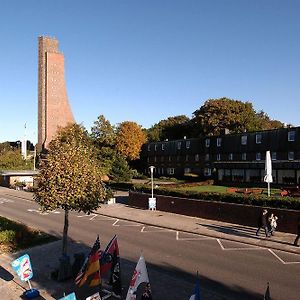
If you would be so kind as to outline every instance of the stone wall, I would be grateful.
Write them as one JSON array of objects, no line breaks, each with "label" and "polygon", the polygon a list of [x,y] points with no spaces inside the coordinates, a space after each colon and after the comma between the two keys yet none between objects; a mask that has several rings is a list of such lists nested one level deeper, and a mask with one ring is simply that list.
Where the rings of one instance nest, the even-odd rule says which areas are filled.
[{"label": "stone wall", "polygon": [[[261,207],[227,203],[183,198],[158,195],[154,195],[156,198],[156,206],[157,210],[190,216],[221,221],[231,223],[257,227],[259,217],[262,209]],[[297,233],[297,221],[300,216],[300,212],[295,210],[269,208],[269,213],[274,213],[278,218],[278,230],[282,232],[293,233]],[[139,192],[134,192],[130,191],[129,196],[129,205],[146,209],[148,208],[148,199],[152,195]]]}]

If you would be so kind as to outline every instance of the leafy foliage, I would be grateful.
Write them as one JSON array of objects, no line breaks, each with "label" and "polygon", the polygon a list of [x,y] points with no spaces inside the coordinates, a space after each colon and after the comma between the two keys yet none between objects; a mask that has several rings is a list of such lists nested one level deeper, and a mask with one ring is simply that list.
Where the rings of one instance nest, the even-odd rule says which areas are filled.
[{"label": "leafy foliage", "polygon": [[94,123],[94,125],[91,129],[91,138],[94,144],[97,151],[97,156],[100,165],[104,174],[110,174],[113,162],[115,160],[116,154],[115,145],[116,135],[114,127],[111,124],[103,115],[100,115]]},{"label": "leafy foliage", "polygon": [[117,129],[116,146],[117,152],[124,156],[129,160],[133,160],[139,158],[140,153],[142,145],[146,142],[146,136],[141,127],[141,126],[134,122],[129,121],[125,121],[120,124]]},{"label": "leafy foliage", "polygon": [[8,144],[10,143],[1,143],[0,146],[0,169],[5,170],[21,170],[32,169],[33,167],[33,161],[32,159],[26,160],[23,159],[20,149],[14,149]]},{"label": "leafy foliage", "polygon": [[162,120],[155,124],[150,128],[147,131],[148,140],[151,141],[159,141],[168,139],[172,140],[173,139],[180,139],[184,137],[185,136],[189,136],[191,135],[190,120],[187,116],[183,115],[179,115],[177,116],[167,118],[169,119]]},{"label": "leafy foliage", "polygon": [[133,172],[130,168],[128,164],[126,159],[121,155],[117,155],[112,165],[111,176],[114,182],[127,182],[131,180],[133,176]]},{"label": "leafy foliage", "polygon": [[37,179],[38,183],[38,187],[35,193],[35,199],[41,206],[45,210],[53,210],[57,208],[61,208],[65,210],[71,210],[82,211],[88,214],[99,206],[100,201],[105,195],[102,184],[100,171],[97,161],[94,156],[95,151],[89,138],[86,131],[80,125],[74,124],[61,129],[55,139],[50,142],[49,147],[49,152],[46,160],[42,161],[40,168],[40,173]]}]

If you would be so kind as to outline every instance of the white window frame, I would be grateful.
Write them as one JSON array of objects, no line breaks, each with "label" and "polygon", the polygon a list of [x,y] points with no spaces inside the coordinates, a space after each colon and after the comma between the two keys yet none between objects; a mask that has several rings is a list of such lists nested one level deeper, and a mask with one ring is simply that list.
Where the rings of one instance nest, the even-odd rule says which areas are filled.
[{"label": "white window frame", "polygon": [[256,161],[260,161],[261,159],[261,152],[256,152]]},{"label": "white window frame", "polygon": [[199,160],[199,154],[195,154],[195,161],[198,162]]},{"label": "white window frame", "polygon": [[295,155],[294,151],[289,151],[288,154],[288,160],[294,160]]},{"label": "white window frame", "polygon": [[294,130],[290,131],[288,133],[288,140],[289,142],[294,141],[295,141],[296,131]]},{"label": "white window frame", "polygon": [[190,147],[190,141],[186,141],[186,149],[189,149]]},{"label": "white window frame", "polygon": [[205,154],[205,161],[209,161],[210,157],[209,154]]},{"label": "white window frame", "polygon": [[219,152],[217,155],[217,161],[220,161],[221,160],[221,156]]},{"label": "white window frame", "polygon": [[228,159],[231,161],[233,160],[233,153],[229,153]]},{"label": "white window frame", "polygon": [[169,168],[168,167],[167,172],[169,175],[173,175],[175,170],[173,169],[175,168]]},{"label": "white window frame", "polygon": [[243,145],[247,145],[247,135],[243,135],[242,137],[241,135],[241,144]]},{"label": "white window frame", "polygon": [[181,141],[177,142],[177,149],[180,150],[181,150]]},{"label": "white window frame", "polygon": [[243,153],[242,154],[242,160],[245,161],[247,160],[247,153],[245,152]]},{"label": "white window frame", "polygon": [[211,168],[204,168],[204,176],[211,176]]},{"label": "white window frame", "polygon": [[151,145],[149,143],[148,145],[148,151],[152,150],[151,149]]},{"label": "white window frame", "polygon": [[165,144],[163,142],[161,145],[161,150],[165,150]]},{"label": "white window frame", "polygon": [[206,139],[205,140],[205,147],[208,147],[206,148],[210,147],[210,139],[208,138]]},{"label": "white window frame", "polygon": [[261,144],[262,142],[262,135],[263,134],[259,133],[257,134],[256,135],[256,144]]},{"label": "white window frame", "polygon": [[188,162],[189,160],[189,156],[190,155],[186,154],[185,161]]},{"label": "white window frame", "polygon": [[222,142],[222,138],[217,138],[217,147],[221,147]]},{"label": "white window frame", "polygon": [[271,160],[277,160],[277,152],[271,152]]},{"label": "white window frame", "polygon": [[157,151],[157,144],[154,145],[154,150]]}]

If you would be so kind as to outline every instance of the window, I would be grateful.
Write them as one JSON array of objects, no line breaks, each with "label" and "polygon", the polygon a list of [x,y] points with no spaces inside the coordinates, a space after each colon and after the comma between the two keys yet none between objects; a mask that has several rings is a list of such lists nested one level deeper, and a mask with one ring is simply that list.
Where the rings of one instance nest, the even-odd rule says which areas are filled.
[{"label": "window", "polygon": [[247,136],[245,135],[241,137],[241,143],[242,145],[246,145],[247,143]]},{"label": "window", "polygon": [[154,145],[154,150],[157,151],[157,144]]},{"label": "window", "polygon": [[161,174],[164,175],[164,168],[161,168]]},{"label": "window", "polygon": [[157,157],[155,155],[154,157],[154,162],[158,161],[157,160]]},{"label": "window", "polygon": [[295,141],[295,131],[289,131],[288,134],[288,141]]},{"label": "window", "polygon": [[147,157],[147,161],[149,164],[150,160],[150,157]]},{"label": "window", "polygon": [[151,147],[149,143],[148,145],[148,151],[152,150],[151,149]]},{"label": "window", "polygon": [[172,158],[171,160],[171,156],[169,156],[169,162],[171,162]]},{"label": "window", "polygon": [[211,169],[209,168],[205,168],[204,171],[204,176],[211,176]]},{"label": "window", "polygon": [[209,154],[206,154],[205,157],[205,161],[209,161]]},{"label": "window", "polygon": [[261,160],[261,154],[262,153],[258,152],[256,154],[256,159],[257,161]]},{"label": "window", "polygon": [[271,158],[272,160],[276,160],[277,158],[277,153],[275,152],[271,152]]},{"label": "window", "polygon": [[191,172],[191,168],[188,168],[188,167],[184,169],[184,174],[192,173]]},{"label": "window", "polygon": [[259,133],[260,134],[256,134],[256,144],[261,144],[262,139],[262,135]]},{"label": "window", "polygon": [[179,163],[180,159],[180,156],[178,154],[177,156],[177,160]]},{"label": "window", "polygon": [[246,160],[247,158],[247,154],[246,153],[242,153],[242,160]]},{"label": "window", "polygon": [[190,147],[190,141],[186,141],[186,149],[189,149]]},{"label": "window", "polygon": [[165,148],[165,144],[163,142],[161,145],[161,149],[164,150]]},{"label": "window", "polygon": [[181,148],[181,142],[177,142],[177,149],[180,150]]},{"label": "window", "polygon": [[186,155],[185,160],[187,163],[189,160],[189,155]]},{"label": "window", "polygon": [[217,138],[217,147],[221,147],[222,139],[223,138]]},{"label": "window", "polygon": [[294,152],[293,151],[289,151],[288,154],[288,160],[294,160]]},{"label": "window", "polygon": [[167,172],[169,175],[173,175],[174,173],[174,168],[169,168],[168,167]]},{"label": "window", "polygon": [[210,139],[205,139],[205,146],[208,147],[210,146]]},{"label": "window", "polygon": [[221,159],[221,155],[219,154],[217,154],[217,161],[220,161]]},{"label": "window", "polygon": [[195,161],[197,161],[198,163],[199,159],[199,154],[195,154]]},{"label": "window", "polygon": [[233,160],[233,153],[230,153],[228,158],[230,159],[228,160]]}]

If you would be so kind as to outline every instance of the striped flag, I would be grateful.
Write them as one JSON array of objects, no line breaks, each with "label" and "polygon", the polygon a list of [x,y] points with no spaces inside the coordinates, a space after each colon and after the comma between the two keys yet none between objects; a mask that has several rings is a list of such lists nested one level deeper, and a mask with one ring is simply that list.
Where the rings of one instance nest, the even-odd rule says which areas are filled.
[{"label": "striped flag", "polygon": [[75,283],[81,287],[87,280],[92,274],[93,276],[89,284],[91,286],[96,286],[100,284],[101,283],[100,268],[100,243],[99,236],[97,236],[97,238],[89,254],[84,263],[75,280]]}]

